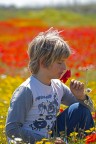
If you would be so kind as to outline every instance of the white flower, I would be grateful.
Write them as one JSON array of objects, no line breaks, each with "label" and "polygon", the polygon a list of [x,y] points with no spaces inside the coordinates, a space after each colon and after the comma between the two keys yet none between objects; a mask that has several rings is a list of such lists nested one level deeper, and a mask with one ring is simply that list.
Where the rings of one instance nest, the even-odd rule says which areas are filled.
[{"label": "white flower", "polygon": [[88,93],[90,93],[92,90],[93,89],[87,88],[86,91]]},{"label": "white flower", "polygon": [[22,139],[20,138],[14,138],[14,140],[16,143],[17,144],[22,143]]}]

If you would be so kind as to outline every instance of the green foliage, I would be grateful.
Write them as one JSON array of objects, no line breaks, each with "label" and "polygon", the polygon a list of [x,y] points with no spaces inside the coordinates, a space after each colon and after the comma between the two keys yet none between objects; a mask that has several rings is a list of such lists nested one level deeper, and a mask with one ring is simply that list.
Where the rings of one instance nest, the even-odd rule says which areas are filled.
[{"label": "green foliage", "polygon": [[61,9],[52,8],[36,9],[22,9],[8,8],[4,9],[2,7],[0,10],[0,20],[12,19],[17,18],[23,19],[28,18],[26,19],[31,19],[35,18],[36,19],[40,19],[44,21],[48,26],[54,26],[61,27],[59,26],[68,27],[85,26],[96,26],[96,18],[95,13],[84,13],[80,12],[78,13],[75,11],[70,10],[72,9],[67,10],[63,8]]}]

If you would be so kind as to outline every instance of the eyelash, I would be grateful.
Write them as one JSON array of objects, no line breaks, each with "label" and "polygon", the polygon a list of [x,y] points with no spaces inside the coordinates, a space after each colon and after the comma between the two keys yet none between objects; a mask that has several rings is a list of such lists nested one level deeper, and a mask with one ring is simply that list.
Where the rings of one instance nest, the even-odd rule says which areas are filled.
[{"label": "eyelash", "polygon": [[62,64],[62,62],[58,62],[58,64]]}]

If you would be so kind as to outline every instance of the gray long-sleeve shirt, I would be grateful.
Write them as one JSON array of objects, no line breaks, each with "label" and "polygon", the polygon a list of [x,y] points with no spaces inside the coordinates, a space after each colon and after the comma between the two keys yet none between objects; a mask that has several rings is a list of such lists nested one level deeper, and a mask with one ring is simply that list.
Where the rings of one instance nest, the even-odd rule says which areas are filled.
[{"label": "gray long-sleeve shirt", "polygon": [[[51,128],[56,118],[57,113],[60,107],[61,102],[62,103],[68,106],[69,106],[73,103],[77,102],[78,101],[74,96],[68,87],[62,83],[58,80],[53,80],[52,79],[50,87],[43,84],[32,76],[29,78],[22,84],[17,88],[13,94],[10,104],[9,110],[8,111],[8,115],[6,123],[6,133],[8,137],[12,138],[12,134],[13,135],[16,137],[21,137],[24,141],[25,142],[29,140],[29,136],[30,138],[31,143],[35,143],[32,141],[35,141],[34,136],[38,140],[43,137],[47,137],[48,132]],[[89,101],[89,105],[84,104],[83,101],[79,101],[90,109],[92,107],[92,103],[90,99]],[[37,135],[37,136],[35,135],[36,133]],[[50,122],[49,120],[50,118]],[[46,128],[47,126],[47,130]]]}]

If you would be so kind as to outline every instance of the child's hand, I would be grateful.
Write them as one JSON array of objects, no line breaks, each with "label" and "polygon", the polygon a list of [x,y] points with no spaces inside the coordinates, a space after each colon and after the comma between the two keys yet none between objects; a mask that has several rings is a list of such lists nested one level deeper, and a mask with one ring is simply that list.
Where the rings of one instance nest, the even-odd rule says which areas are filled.
[{"label": "child's hand", "polygon": [[65,143],[61,138],[57,137],[54,143],[55,144],[65,144]]},{"label": "child's hand", "polygon": [[86,99],[86,97],[84,93],[84,83],[81,82],[76,80],[71,80],[70,87],[70,89],[76,98],[82,100]]}]

